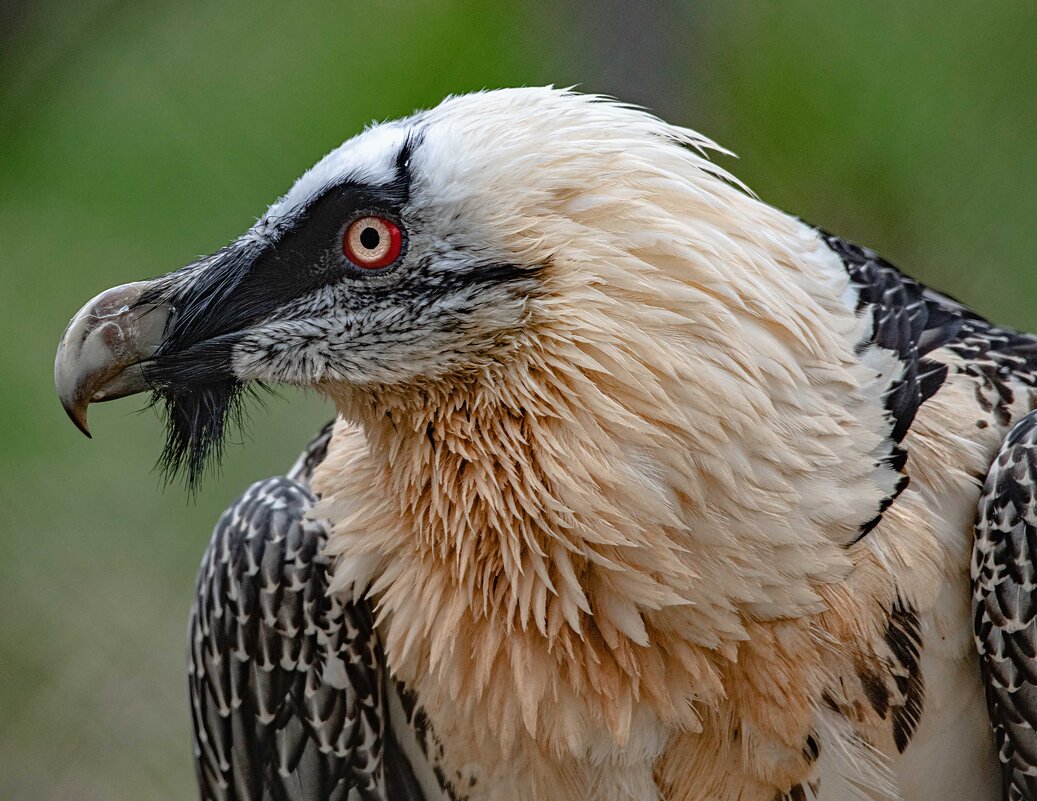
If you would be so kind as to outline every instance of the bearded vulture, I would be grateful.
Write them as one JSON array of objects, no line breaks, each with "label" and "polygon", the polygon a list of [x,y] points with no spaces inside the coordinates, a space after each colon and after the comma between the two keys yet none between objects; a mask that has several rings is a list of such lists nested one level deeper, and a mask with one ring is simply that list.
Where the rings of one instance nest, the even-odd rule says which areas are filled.
[{"label": "bearded vulture", "polygon": [[191,626],[191,696],[202,799],[463,799],[467,801],[657,801],[954,800],[1037,799],[1037,581],[1032,556],[1037,549],[1037,337],[994,325],[952,298],[918,284],[877,255],[764,204],[706,155],[721,148],[698,134],[605,98],[542,87],[452,96],[432,110],[369,128],[317,162],[245,233],[220,251],[161,277],[109,289],[83,307],[64,334],[56,360],[56,386],[67,413],[85,432],[87,404],[146,391],[166,412],[165,468],[196,486],[254,388],[279,383],[313,388],[334,402],[338,416],[287,476],[256,484],[222,517],[203,563]]}]

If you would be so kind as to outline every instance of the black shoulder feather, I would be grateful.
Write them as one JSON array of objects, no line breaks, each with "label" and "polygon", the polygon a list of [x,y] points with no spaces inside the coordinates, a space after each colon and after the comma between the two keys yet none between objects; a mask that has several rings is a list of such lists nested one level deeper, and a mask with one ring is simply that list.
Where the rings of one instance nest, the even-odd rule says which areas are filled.
[{"label": "black shoulder feather", "polygon": [[1037,337],[994,325],[955,299],[926,286],[908,276],[873,251],[817,229],[824,242],[840,258],[857,293],[858,313],[870,315],[873,325],[869,336],[857,346],[862,352],[871,345],[894,352],[902,365],[884,400],[892,424],[891,437],[893,445],[885,462],[903,475],[892,496],[887,498],[878,515],[861,528],[858,539],[866,535],[881,519],[881,514],[907,486],[909,471],[905,470],[908,454],[902,443],[922,405],[939,391],[952,371],[969,374],[977,379],[977,400],[983,411],[991,412],[1001,425],[1008,425],[1008,408],[1013,399],[1012,383],[1033,386],[1037,383]]}]

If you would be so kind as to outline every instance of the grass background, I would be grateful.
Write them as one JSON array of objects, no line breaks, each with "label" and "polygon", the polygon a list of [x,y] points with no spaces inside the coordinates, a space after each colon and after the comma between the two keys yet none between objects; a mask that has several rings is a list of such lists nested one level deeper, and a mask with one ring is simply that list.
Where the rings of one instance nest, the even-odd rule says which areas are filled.
[{"label": "grass background", "polygon": [[291,392],[257,413],[246,446],[230,448],[222,476],[207,483],[194,503],[177,487],[163,489],[152,467],[161,444],[158,420],[132,400],[92,408],[93,442],[83,439],[66,420],[51,387],[53,349],[71,313],[100,289],[167,271],[218,247],[241,232],[314,160],[367,123],[434,104],[446,93],[514,84],[573,84],[648,105],[670,119],[699,129],[742,155],[731,167],[765,200],[877,249],[909,272],[960,297],[1002,322],[1037,330],[1037,6],[1022,0],[987,3],[717,2],[486,3],[421,0],[378,2],[111,2],[107,0],[6,0],[0,14],[0,641],[0,799],[145,800],[193,797],[184,665],[185,626],[197,563],[218,513],[250,482],[282,470],[330,411],[318,399]]}]

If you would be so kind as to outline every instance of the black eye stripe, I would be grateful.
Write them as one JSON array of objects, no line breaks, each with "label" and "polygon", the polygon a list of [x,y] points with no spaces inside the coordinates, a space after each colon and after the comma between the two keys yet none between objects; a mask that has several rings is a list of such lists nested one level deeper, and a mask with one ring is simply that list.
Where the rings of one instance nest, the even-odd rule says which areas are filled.
[{"label": "black eye stripe", "polygon": [[[297,208],[278,211],[278,216],[263,219],[252,232],[215,254],[167,276],[140,303],[168,302],[176,309],[147,373],[154,390],[153,400],[165,406],[167,413],[167,446],[162,462],[167,479],[180,472],[195,487],[210,459],[217,461],[224,437],[235,425],[247,387],[235,377],[232,364],[233,350],[249,327],[261,322],[293,302],[342,281],[344,276],[356,279],[358,274],[343,271],[342,227],[367,208],[397,221],[410,196],[410,156],[423,134],[413,130],[396,155],[394,177],[386,183],[372,184],[345,176]],[[382,234],[374,228],[377,239],[372,248],[382,245]]]}]

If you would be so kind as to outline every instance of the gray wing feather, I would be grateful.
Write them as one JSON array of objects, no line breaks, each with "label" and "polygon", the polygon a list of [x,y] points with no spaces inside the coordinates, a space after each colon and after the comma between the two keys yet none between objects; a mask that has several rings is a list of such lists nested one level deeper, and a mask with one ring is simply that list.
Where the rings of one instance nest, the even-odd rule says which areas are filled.
[{"label": "gray wing feather", "polygon": [[989,711],[1002,764],[1003,798],[1007,801],[1037,800],[1037,591],[1037,573],[1034,562],[1037,551],[1037,410],[1023,417],[1011,430],[987,476],[978,508],[971,572],[972,576],[974,634],[980,655]]},{"label": "gray wing feather", "polygon": [[189,682],[198,784],[202,801],[378,801],[421,798],[409,766],[395,745],[388,723],[384,661],[367,603],[352,603],[327,593],[329,565],[321,553],[328,534],[325,524],[305,517],[315,500],[307,485],[313,469],[323,458],[330,435],[330,425],[314,440],[287,477],[272,478],[252,485],[221,517],[203,559],[190,621]]}]

